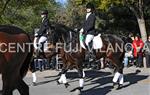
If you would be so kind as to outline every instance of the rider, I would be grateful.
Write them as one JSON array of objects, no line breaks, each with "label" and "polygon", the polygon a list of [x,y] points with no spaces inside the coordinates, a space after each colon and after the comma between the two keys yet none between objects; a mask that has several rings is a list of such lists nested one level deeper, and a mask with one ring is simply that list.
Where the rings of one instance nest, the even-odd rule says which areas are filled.
[{"label": "rider", "polygon": [[86,6],[86,10],[87,14],[86,12],[86,17],[81,30],[80,29],[80,33],[84,34],[86,36],[85,41],[86,47],[91,55],[94,57],[95,57],[95,54],[92,54],[95,52],[93,52],[91,43],[94,37],[95,31],[95,24],[96,18],[94,12],[95,8],[93,4],[92,3],[88,3]]},{"label": "rider", "polygon": [[50,24],[48,18],[48,10],[43,10],[41,13],[42,22],[39,30],[37,33],[39,35],[37,35],[39,38],[38,45],[41,45],[39,47],[40,51],[44,52],[43,51],[43,45],[47,39],[46,35],[47,37],[47,30],[51,27],[49,26]]}]

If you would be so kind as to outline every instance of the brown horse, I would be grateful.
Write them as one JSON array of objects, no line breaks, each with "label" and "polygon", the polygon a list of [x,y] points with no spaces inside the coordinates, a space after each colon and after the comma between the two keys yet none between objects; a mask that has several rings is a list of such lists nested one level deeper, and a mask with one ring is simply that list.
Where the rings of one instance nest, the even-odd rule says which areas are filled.
[{"label": "brown horse", "polygon": [[27,84],[23,81],[23,79],[26,74],[28,70],[30,61],[31,61],[33,51],[33,47],[31,44],[27,44],[32,42],[31,41],[27,33],[26,33],[21,29],[14,26],[4,25],[0,25],[0,61],[0,72],[2,75],[3,88],[2,89],[2,95],[12,95],[13,90],[16,89],[18,90],[21,95],[29,95],[29,88]]},{"label": "brown horse", "polygon": [[[51,62],[52,57],[56,55],[57,55],[57,53],[54,48],[56,47],[48,42],[50,41],[48,40],[44,43],[42,45],[43,50],[42,51],[39,45],[38,46],[39,37],[35,36],[35,30],[34,33],[31,34],[30,37],[33,43],[34,48],[34,52],[32,60],[30,66],[30,71],[32,72],[33,84],[35,86],[37,85],[36,81],[37,81],[36,73],[34,73],[38,70],[42,71],[42,66],[45,61],[42,60],[45,59],[48,61],[48,64],[46,65],[50,66],[48,65],[50,61]],[[50,32],[54,30],[51,28],[50,27],[47,31],[48,36]],[[37,68],[37,64],[41,66],[37,69],[36,66]],[[45,49],[46,47],[46,51]],[[48,38],[49,40],[49,37]]]},{"label": "brown horse", "polygon": [[[83,87],[84,80],[85,74],[83,70],[83,61],[84,61],[87,50],[82,48],[81,49],[77,48],[79,50],[77,51],[75,50],[77,46],[79,46],[79,32],[76,32],[69,28],[63,25],[59,24],[57,24],[54,32],[53,33],[52,31],[50,36],[52,36],[50,40],[51,40],[51,43],[61,42],[64,44],[61,44],[66,46],[64,47],[58,47],[58,44],[53,44],[56,45],[56,48],[60,48],[59,51],[63,60],[63,68],[62,70],[60,79],[58,80],[58,84],[63,83],[67,88],[69,85],[67,82],[66,77],[65,75],[68,70],[68,69],[72,68],[76,68],[78,71],[80,80],[79,81],[79,85],[80,85],[79,89],[82,89]],[[124,41],[120,38],[114,35],[108,34],[104,34],[100,37],[102,38],[103,45],[101,49],[98,49],[98,52],[96,52],[96,61],[103,57],[111,62],[115,67],[116,72],[114,76],[113,81],[114,85],[113,86],[116,84],[118,84],[118,88],[121,88],[123,83],[123,65],[122,63],[124,55],[124,49],[123,51],[119,50],[118,51],[114,51],[111,49],[109,49],[113,47],[115,49],[116,45],[124,45]],[[66,51],[66,48],[70,47],[71,47],[71,51]],[[77,42],[78,45],[76,45]],[[119,79],[119,84],[118,82]]]}]

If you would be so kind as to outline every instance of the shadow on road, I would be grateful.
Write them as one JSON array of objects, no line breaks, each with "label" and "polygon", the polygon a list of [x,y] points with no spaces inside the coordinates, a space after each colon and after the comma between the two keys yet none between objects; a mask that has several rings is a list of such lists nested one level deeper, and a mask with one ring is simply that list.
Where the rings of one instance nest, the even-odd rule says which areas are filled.
[{"label": "shadow on road", "polygon": [[[113,74],[109,72],[105,72],[93,70],[87,70],[89,71],[85,71],[85,76],[86,74],[85,78],[86,78],[85,82],[91,81],[96,78],[98,77],[102,77],[107,76]],[[79,75],[78,77],[78,72],[68,72],[66,75],[67,79],[71,79],[68,81],[70,83],[78,81]]]},{"label": "shadow on road", "polygon": [[[85,71],[86,77],[85,81],[85,85],[84,84],[85,88],[86,88],[86,86],[88,86],[87,88],[89,89],[82,89],[84,90],[81,93],[81,95],[105,95],[111,91],[112,91],[113,87],[111,86],[113,85],[112,82],[113,77],[112,73],[108,72],[99,71],[89,70],[87,71]],[[139,75],[140,71],[137,70],[135,73],[131,73],[127,74],[124,75],[125,82],[129,82],[129,84],[125,85],[124,85],[122,89],[134,84],[138,83],[138,82],[148,78],[150,76],[146,75]],[[69,80],[70,78],[69,83],[73,83],[72,82],[78,81],[78,73],[76,72],[68,72],[66,75]],[[54,78],[56,79],[41,82],[37,83],[37,87],[38,85],[42,85],[50,82],[56,81],[58,78],[58,76],[48,76],[44,78]],[[97,85],[93,87],[92,87],[93,85]],[[73,88],[77,88],[79,87],[75,87]],[[91,85],[91,88],[88,87],[90,87]],[[77,80],[76,79],[77,77]]]},{"label": "shadow on road", "polygon": [[[88,78],[94,78],[92,79],[99,77],[107,76],[113,74],[109,72],[105,72],[94,70],[88,70],[86,71],[85,72],[85,77]],[[69,79],[73,79],[78,78],[78,72],[67,72],[66,77]]]},{"label": "shadow on road", "polygon": [[[113,76],[111,72],[105,72],[93,70],[87,70],[89,71],[85,71],[86,78],[85,82],[85,85],[84,84],[85,88],[87,86],[97,85],[93,87],[82,91],[82,95],[105,95],[110,92],[113,89],[112,84],[113,86],[112,82]],[[129,84],[123,86],[123,88],[125,88],[133,84],[136,84],[137,82],[145,79],[149,77],[145,75],[139,75],[140,71],[138,69],[135,73],[131,73],[124,75],[125,82],[129,82]],[[71,80],[67,81],[70,83],[78,81],[78,73],[76,72],[68,72],[66,75],[67,78]],[[79,87],[75,87],[72,91],[71,89],[71,92],[76,90]],[[86,83],[86,82],[90,82],[88,83]],[[107,85],[108,84],[110,85]]]},{"label": "shadow on road", "polygon": [[[105,86],[107,85],[105,84],[112,83],[112,78],[114,77],[110,76],[106,77],[108,76],[106,76],[107,74],[105,76],[101,77],[97,76],[98,79],[94,80],[92,80],[94,77],[96,78],[96,76],[94,76],[93,77],[88,75],[89,76],[88,78],[90,79],[91,83],[84,85],[87,86],[92,85],[94,84],[98,86],[96,86],[86,90],[83,90],[81,95],[105,95],[111,91],[113,87],[109,85]],[[134,72],[136,73],[132,73],[124,75],[125,79],[125,82],[129,82],[129,84],[123,86],[123,88],[125,88],[131,85],[135,84],[140,81],[148,78],[148,74],[147,76],[145,75],[138,75],[139,72]],[[104,71],[103,73],[105,73]],[[98,75],[97,73],[96,75]],[[92,77],[92,79],[90,78]],[[109,76],[109,73],[108,74]]]},{"label": "shadow on road", "polygon": [[49,83],[55,81],[57,81],[58,77],[57,79],[49,80],[36,83],[35,87],[36,86],[37,86]]},{"label": "shadow on road", "polygon": [[2,90],[0,90],[0,95],[2,95]]},{"label": "shadow on road", "polygon": [[60,75],[57,75],[53,76],[46,76],[43,78],[54,78],[59,76]]},{"label": "shadow on road", "polygon": [[112,87],[113,86],[105,86],[107,87],[99,88],[92,88],[82,92],[81,95],[106,95],[107,93],[111,91]]},{"label": "shadow on road", "polygon": [[124,88],[130,86],[130,85],[138,83],[138,82],[148,78],[150,76],[146,75],[139,75],[137,74],[141,72],[138,70],[134,73],[126,74],[125,77],[125,82],[129,82],[129,84],[124,86]]}]

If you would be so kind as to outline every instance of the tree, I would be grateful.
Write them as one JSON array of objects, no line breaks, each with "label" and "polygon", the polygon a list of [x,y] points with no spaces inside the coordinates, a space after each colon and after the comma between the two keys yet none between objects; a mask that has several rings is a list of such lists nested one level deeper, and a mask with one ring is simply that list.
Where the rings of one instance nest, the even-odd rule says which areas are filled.
[{"label": "tree", "polygon": [[[150,0],[76,0],[76,2],[78,2],[80,4],[86,4],[88,2],[93,2],[96,6],[97,9],[102,11],[107,12],[111,7],[115,5],[115,6],[117,5],[121,5],[130,9],[131,11],[129,12],[132,12],[136,18],[138,25],[143,41],[145,41],[147,39],[146,26],[145,21],[146,23],[145,19],[145,15],[148,15],[143,12],[147,9],[148,9],[147,7],[149,6],[150,2]],[[147,23],[149,23],[148,21]]]},{"label": "tree", "polygon": [[1,7],[0,8],[0,24],[8,24],[17,26],[23,29],[28,32],[34,31],[33,30],[33,28],[38,27],[39,27],[39,26],[41,22],[40,12],[44,9],[48,9],[49,13],[49,19],[52,20],[53,20],[56,13],[56,9],[59,5],[54,1],[56,0],[1,0],[0,3]]},{"label": "tree", "polygon": [[145,23],[144,12],[144,8],[146,4],[143,3],[147,3],[143,1],[145,0],[125,0],[124,3],[129,9],[130,7],[130,9],[134,14],[136,17],[139,27],[142,38],[143,41],[146,41],[147,39],[146,27]]},{"label": "tree", "polygon": [[84,10],[83,6],[77,5],[75,1],[76,0],[68,0],[67,4],[65,6],[61,6],[61,8],[57,9],[56,18],[58,23],[61,23],[73,28],[81,26],[84,14],[85,13]]}]

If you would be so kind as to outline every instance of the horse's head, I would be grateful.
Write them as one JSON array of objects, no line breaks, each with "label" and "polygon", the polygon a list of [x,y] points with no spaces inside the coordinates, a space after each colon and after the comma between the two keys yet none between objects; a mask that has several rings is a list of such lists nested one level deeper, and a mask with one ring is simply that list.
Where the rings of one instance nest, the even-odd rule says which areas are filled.
[{"label": "horse's head", "polygon": [[49,43],[56,44],[58,42],[65,42],[69,39],[67,39],[69,36],[67,32],[69,30],[66,28],[67,27],[61,24],[55,24],[57,23],[53,24],[51,29],[49,30],[48,35],[48,39]]},{"label": "horse's head", "polygon": [[53,45],[54,45],[58,42],[59,38],[56,28],[55,24],[54,26],[53,24],[52,26],[47,32],[48,38],[48,42]]},{"label": "horse's head", "polygon": [[78,43],[78,38],[79,32],[71,29],[71,28],[68,27],[64,25],[60,24],[54,24],[53,27],[53,29],[49,32],[48,37],[48,43],[49,43],[54,46],[56,46],[56,43],[65,43],[66,46],[69,46],[70,44],[71,43],[75,45],[77,45],[74,43]]}]

